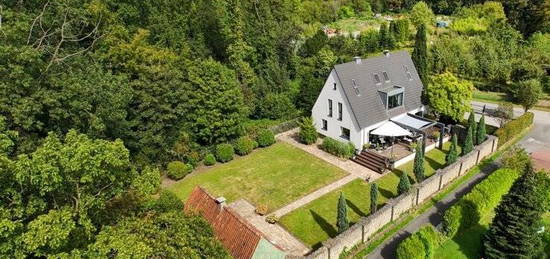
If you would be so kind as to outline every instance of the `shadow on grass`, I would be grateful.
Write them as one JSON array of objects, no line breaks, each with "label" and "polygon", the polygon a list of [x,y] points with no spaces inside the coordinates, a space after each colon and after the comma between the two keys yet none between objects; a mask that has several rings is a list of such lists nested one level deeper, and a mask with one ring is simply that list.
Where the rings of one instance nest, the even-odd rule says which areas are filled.
[{"label": "shadow on grass", "polygon": [[362,217],[364,217],[368,215],[365,213],[357,206],[351,201],[347,199],[346,198],[346,202],[349,208],[352,208],[350,209],[354,211],[353,212]]},{"label": "shadow on grass", "polygon": [[[310,209],[309,211],[316,222],[328,236],[332,237],[331,238],[336,236],[337,234],[337,230],[324,218],[320,215],[314,211]],[[313,245],[314,250],[315,249],[321,246],[323,244],[319,243],[318,243]]]},{"label": "shadow on grass", "polygon": [[378,190],[379,192],[382,196],[387,198],[388,199],[392,198],[396,196],[392,191],[382,188],[379,187]]},{"label": "shadow on grass", "polygon": [[437,161],[430,157],[426,156],[425,159],[425,161],[427,161],[429,166],[434,169],[434,171],[436,170],[444,167],[444,163],[441,163]]},{"label": "shadow on grass", "polygon": [[458,245],[459,251],[468,258],[481,258],[482,251],[483,239],[484,234],[488,229],[488,227],[477,224],[476,225],[456,236],[451,240]]}]

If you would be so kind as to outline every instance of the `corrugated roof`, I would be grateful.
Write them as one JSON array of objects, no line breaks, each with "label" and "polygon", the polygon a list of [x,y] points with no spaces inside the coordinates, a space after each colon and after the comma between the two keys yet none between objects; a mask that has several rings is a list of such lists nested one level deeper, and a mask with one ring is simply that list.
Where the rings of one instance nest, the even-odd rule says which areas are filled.
[{"label": "corrugated roof", "polygon": [[[418,108],[422,106],[421,97],[423,86],[416,69],[410,56],[407,51],[399,51],[397,52],[390,52],[389,55],[382,55],[362,60],[359,64],[355,61],[337,65],[334,68],[335,71],[349,103],[353,114],[360,128],[364,128],[388,119],[392,117]],[[386,110],[384,102],[379,91],[394,87],[404,87],[404,105],[390,110]],[[381,82],[377,84],[374,78],[374,74],[378,74]],[[390,80],[386,81],[382,72],[386,72]],[[352,86],[354,81],[359,92]],[[408,73],[410,74],[410,81]]]},{"label": "corrugated roof", "polygon": [[185,204],[185,213],[197,213],[202,215],[212,226],[216,236],[234,258],[245,259],[252,258],[258,244],[262,237],[259,231],[249,224],[230,208],[216,203],[215,198],[199,186],[196,186]]}]

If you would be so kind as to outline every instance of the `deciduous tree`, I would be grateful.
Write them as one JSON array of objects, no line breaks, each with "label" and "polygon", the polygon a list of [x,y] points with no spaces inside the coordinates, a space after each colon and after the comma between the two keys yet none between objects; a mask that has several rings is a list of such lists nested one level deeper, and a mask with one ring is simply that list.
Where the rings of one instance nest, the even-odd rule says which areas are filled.
[{"label": "deciduous tree", "polygon": [[519,102],[523,107],[525,112],[526,112],[537,104],[543,94],[542,87],[539,80],[534,79],[530,79],[532,80],[523,81],[518,84],[518,89],[517,98]]},{"label": "deciduous tree", "polygon": [[465,113],[471,109],[470,102],[472,99],[473,94],[472,93],[474,88],[472,83],[468,81],[456,78],[453,74],[446,72],[446,73],[434,76],[432,78],[427,90],[427,98],[430,106],[437,114],[447,116],[456,121],[461,121]]}]

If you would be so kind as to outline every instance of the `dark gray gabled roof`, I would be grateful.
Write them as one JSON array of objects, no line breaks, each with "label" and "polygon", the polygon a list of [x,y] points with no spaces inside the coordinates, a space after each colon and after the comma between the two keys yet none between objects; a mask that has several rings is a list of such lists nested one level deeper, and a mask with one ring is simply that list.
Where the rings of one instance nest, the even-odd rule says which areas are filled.
[{"label": "dark gray gabled roof", "polygon": [[[354,117],[361,129],[367,127],[395,116],[412,110],[422,106],[421,99],[422,90],[423,86],[409,53],[406,51],[398,51],[374,57],[363,59],[359,62],[354,61],[334,66],[338,81],[344,90],[345,96],[349,103]],[[386,110],[385,99],[383,97],[390,89],[397,89],[400,87],[404,89],[404,105],[390,110]],[[374,74],[378,74],[380,81],[379,85],[375,81]],[[386,72],[390,80],[386,81],[382,72]],[[410,73],[411,81],[407,71]]]}]

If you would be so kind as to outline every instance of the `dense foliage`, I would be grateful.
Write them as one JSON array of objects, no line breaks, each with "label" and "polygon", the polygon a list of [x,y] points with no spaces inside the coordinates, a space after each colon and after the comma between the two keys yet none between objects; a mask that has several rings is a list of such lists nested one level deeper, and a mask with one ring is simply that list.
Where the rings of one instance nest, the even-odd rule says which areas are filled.
[{"label": "dense foliage", "polygon": [[173,161],[167,164],[167,174],[169,178],[175,180],[179,180],[183,178],[193,170],[193,166],[189,164],[186,164],[180,161]]},{"label": "dense foliage", "polygon": [[275,143],[275,138],[273,132],[269,130],[261,130],[258,134],[257,138],[257,142],[260,147],[266,147],[271,145]]},{"label": "dense foliage", "polygon": [[507,123],[502,127],[495,131],[495,135],[499,138],[498,143],[498,147],[500,147],[515,137],[519,134],[525,129],[529,127],[533,124],[534,114],[530,112],[527,112],[519,117]]},{"label": "dense foliage", "polygon": [[211,166],[215,164],[216,163],[216,159],[214,155],[212,153],[208,153],[204,158],[204,160],[203,161],[206,166]]},{"label": "dense foliage", "polygon": [[396,258],[401,259],[428,259],[433,258],[433,254],[435,249],[440,245],[442,239],[438,231],[434,227],[430,225],[426,225],[410,236],[401,241],[397,247],[396,252]]},{"label": "dense foliage", "polygon": [[431,77],[431,80],[427,87],[427,97],[429,104],[433,111],[439,115],[448,117],[455,121],[461,121],[466,112],[470,111],[471,107],[470,102],[472,99],[473,84],[468,81],[459,79],[451,73],[445,71],[445,73]]},{"label": "dense foliage", "polygon": [[352,157],[355,153],[355,148],[351,142],[346,143],[333,139],[329,137],[325,137],[320,147],[323,150],[336,156],[347,159]]},{"label": "dense foliage", "polygon": [[317,131],[314,124],[313,119],[310,117],[304,117],[299,124],[300,126],[299,138],[301,142],[305,144],[310,145],[316,142],[317,140]]},{"label": "dense foliage", "polygon": [[398,184],[397,189],[399,195],[406,193],[410,190],[411,186],[411,184],[407,173],[402,173]]},{"label": "dense foliage", "polygon": [[452,138],[451,139],[451,145],[449,151],[446,155],[445,159],[446,163],[446,165],[450,165],[456,162],[458,159],[459,154],[458,153],[458,138],[456,134],[453,134]]},{"label": "dense foliage", "polygon": [[220,144],[216,146],[215,154],[216,158],[216,161],[224,163],[232,160],[235,153],[233,146],[229,144]]},{"label": "dense foliage", "polygon": [[234,147],[235,153],[242,156],[246,155],[252,152],[252,151],[257,145],[254,140],[247,136],[243,136],[239,138],[235,141]]},{"label": "dense foliage", "polygon": [[416,184],[422,182],[425,178],[424,156],[424,147],[423,143],[421,143],[416,146],[415,155],[413,163],[413,172],[415,176],[416,180]]}]

